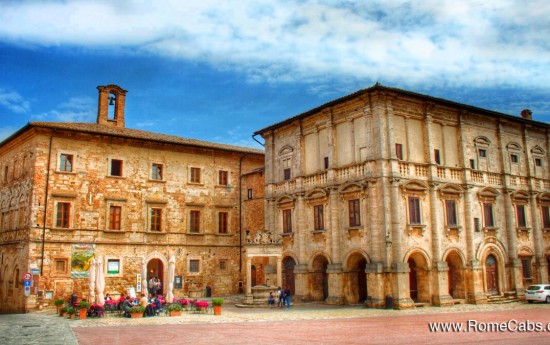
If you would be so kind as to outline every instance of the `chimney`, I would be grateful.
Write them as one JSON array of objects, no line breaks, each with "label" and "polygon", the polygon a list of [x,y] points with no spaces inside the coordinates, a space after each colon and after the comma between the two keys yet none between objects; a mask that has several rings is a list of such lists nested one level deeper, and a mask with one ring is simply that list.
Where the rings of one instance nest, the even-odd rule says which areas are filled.
[{"label": "chimney", "polygon": [[524,119],[528,120],[532,120],[532,111],[528,109],[525,109],[521,111],[521,117]]}]

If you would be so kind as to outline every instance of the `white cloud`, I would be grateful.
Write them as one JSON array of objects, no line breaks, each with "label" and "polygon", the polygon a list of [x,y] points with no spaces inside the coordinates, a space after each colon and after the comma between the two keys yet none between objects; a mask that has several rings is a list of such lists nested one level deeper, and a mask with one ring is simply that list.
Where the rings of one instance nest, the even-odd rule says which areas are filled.
[{"label": "white cloud", "polygon": [[74,122],[95,122],[97,114],[97,109],[93,99],[88,97],[72,97],[67,102],[59,104],[57,108],[41,114],[31,116],[36,120],[47,121]]},{"label": "white cloud", "polygon": [[26,100],[19,94],[17,92],[4,90],[5,89],[0,89],[0,106],[2,106],[14,113],[18,114],[22,114],[27,113],[30,109],[30,102]]},{"label": "white cloud", "polygon": [[153,4],[138,1],[68,1],[59,2],[1,2],[0,7],[0,40],[23,44],[84,46],[89,48],[104,47],[136,49],[151,53],[185,59],[206,61],[220,69],[236,69],[246,73],[251,81],[283,82],[300,80],[313,81],[336,75],[348,78],[393,81],[399,80],[403,86],[429,82],[435,82],[452,86],[461,85],[476,86],[499,85],[532,86],[547,88],[550,69],[550,2],[543,0],[525,1],[503,0],[473,1],[429,0],[412,2],[403,0],[354,2],[313,0],[295,1],[242,0],[237,7],[233,3],[216,0],[190,1],[158,1]]}]

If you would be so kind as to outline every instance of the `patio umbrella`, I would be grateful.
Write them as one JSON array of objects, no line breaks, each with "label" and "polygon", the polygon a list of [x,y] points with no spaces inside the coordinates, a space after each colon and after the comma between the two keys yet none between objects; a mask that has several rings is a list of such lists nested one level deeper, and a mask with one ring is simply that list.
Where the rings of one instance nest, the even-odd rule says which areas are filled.
[{"label": "patio umbrella", "polygon": [[148,291],[147,274],[147,263],[145,257],[142,257],[142,267],[141,272],[142,278],[141,282],[142,288],[141,292],[147,295]]},{"label": "patio umbrella", "polygon": [[169,261],[168,274],[168,287],[166,296],[166,300],[168,303],[172,303],[174,298],[173,291],[174,286],[175,266],[175,257],[172,255]]},{"label": "patio umbrella", "polygon": [[103,257],[99,256],[96,264],[97,266],[96,286],[98,295],[98,304],[103,305],[104,305],[105,301],[104,300],[104,294],[103,296],[105,285],[105,280],[103,264]]},{"label": "patio umbrella", "polygon": [[89,291],[88,300],[91,304],[95,302],[95,293],[96,273],[96,262],[95,258],[92,258],[90,262],[89,273]]}]

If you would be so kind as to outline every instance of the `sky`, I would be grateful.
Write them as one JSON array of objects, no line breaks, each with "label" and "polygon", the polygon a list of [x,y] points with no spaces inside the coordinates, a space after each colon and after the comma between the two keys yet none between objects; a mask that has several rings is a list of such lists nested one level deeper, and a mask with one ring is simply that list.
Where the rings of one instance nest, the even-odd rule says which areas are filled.
[{"label": "sky", "polygon": [[379,82],[386,85],[516,116],[526,107],[533,112],[533,120],[550,123],[550,0],[416,1],[388,0],[377,1],[269,0],[132,1],[74,0],[31,1],[0,0],[0,141],[31,121],[74,122],[96,122],[98,85],[115,84],[127,90],[125,115],[126,127],[208,141],[257,148],[263,148],[251,136],[256,131]]}]

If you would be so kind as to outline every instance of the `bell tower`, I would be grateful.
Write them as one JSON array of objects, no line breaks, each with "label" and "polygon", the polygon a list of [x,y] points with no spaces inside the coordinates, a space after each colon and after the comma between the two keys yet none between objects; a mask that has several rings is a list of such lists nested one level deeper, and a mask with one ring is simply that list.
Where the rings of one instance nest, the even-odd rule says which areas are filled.
[{"label": "bell tower", "polygon": [[125,127],[124,113],[125,103],[125,96],[127,92],[118,86],[113,84],[105,86],[98,86],[99,93],[98,102],[98,110],[97,123],[101,125],[113,126],[121,128]]}]

